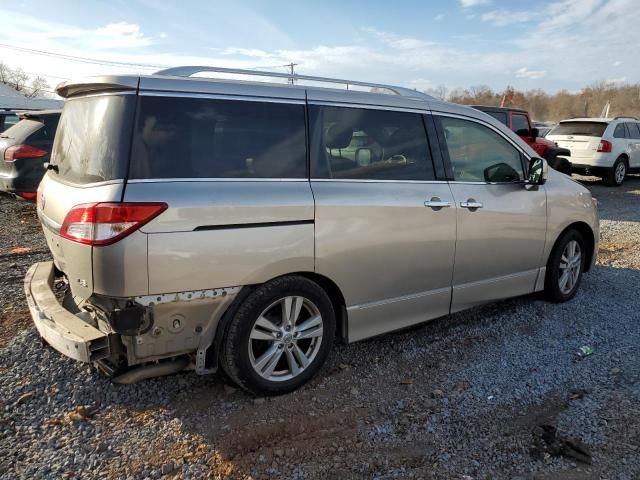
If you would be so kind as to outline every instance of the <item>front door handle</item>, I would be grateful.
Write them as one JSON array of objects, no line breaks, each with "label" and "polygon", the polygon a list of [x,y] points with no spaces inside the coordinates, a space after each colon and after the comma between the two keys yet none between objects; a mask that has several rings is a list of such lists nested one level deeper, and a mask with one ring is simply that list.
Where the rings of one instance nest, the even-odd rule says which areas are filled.
[{"label": "front door handle", "polygon": [[424,202],[424,207],[429,207],[435,210],[438,210],[442,208],[446,208],[451,207],[451,203],[447,201],[443,201],[438,197],[433,197],[429,200]]},{"label": "front door handle", "polygon": [[483,203],[475,201],[474,199],[470,198],[465,202],[461,202],[460,205],[463,208],[467,208],[471,210],[475,210],[481,208],[483,208]]}]

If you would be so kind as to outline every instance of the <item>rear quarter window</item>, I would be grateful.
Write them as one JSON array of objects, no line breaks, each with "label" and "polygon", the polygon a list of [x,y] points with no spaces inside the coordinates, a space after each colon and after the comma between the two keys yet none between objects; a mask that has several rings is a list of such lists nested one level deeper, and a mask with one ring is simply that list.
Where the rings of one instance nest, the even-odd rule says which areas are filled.
[{"label": "rear quarter window", "polygon": [[135,106],[135,95],[98,95],[67,100],[60,118],[54,142],[52,164],[59,166],[57,177],[72,183],[86,184],[125,178],[127,172],[131,133]]},{"label": "rear quarter window", "polygon": [[303,105],[282,103],[238,100],[148,96],[139,96],[139,111],[133,139],[130,179],[190,178],[307,178],[305,115]]}]

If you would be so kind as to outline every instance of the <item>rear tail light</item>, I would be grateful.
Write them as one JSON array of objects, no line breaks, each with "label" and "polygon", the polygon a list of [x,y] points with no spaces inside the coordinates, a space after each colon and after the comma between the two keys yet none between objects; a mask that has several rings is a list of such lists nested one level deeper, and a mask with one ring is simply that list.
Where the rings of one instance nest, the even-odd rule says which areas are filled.
[{"label": "rear tail light", "polygon": [[27,200],[34,200],[36,197],[36,192],[16,192],[15,194],[18,196]]},{"label": "rear tail light", "polygon": [[612,143],[608,141],[604,140],[601,140],[598,146],[597,152],[608,153],[612,152]]},{"label": "rear tail light", "polygon": [[9,162],[14,162],[19,159],[27,159],[40,158],[46,156],[49,152],[45,150],[35,147],[28,145],[23,144],[12,146],[6,149],[4,155],[4,161]]},{"label": "rear tail light", "polygon": [[70,210],[66,216],[60,231],[60,236],[75,242],[95,246],[110,245],[122,239],[141,227],[159,215],[169,207],[166,203],[94,203],[77,205]]}]

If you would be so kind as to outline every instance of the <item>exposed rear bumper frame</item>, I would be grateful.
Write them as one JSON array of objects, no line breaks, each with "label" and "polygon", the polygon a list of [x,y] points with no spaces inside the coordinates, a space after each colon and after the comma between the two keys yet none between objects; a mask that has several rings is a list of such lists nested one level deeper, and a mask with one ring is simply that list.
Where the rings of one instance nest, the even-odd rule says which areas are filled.
[{"label": "exposed rear bumper frame", "polygon": [[25,277],[24,284],[25,292],[30,312],[37,330],[45,341],[55,349],[65,355],[76,360],[88,363],[93,362],[109,357],[111,353],[109,334],[101,331],[64,308],[60,303],[53,292],[54,270],[53,261],[32,264]]}]

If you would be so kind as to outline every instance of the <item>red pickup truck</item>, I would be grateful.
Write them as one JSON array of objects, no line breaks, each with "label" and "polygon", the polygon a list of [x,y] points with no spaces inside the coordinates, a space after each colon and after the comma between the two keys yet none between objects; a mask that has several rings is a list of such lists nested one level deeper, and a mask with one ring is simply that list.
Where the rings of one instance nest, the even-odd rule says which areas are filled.
[{"label": "red pickup truck", "polygon": [[476,109],[486,113],[507,126],[522,138],[534,151],[548,162],[549,166],[567,175],[571,175],[571,164],[567,158],[571,154],[569,150],[565,148],[558,147],[556,143],[539,136],[538,129],[533,126],[529,113],[525,110],[515,108],[486,106],[472,106]]}]

